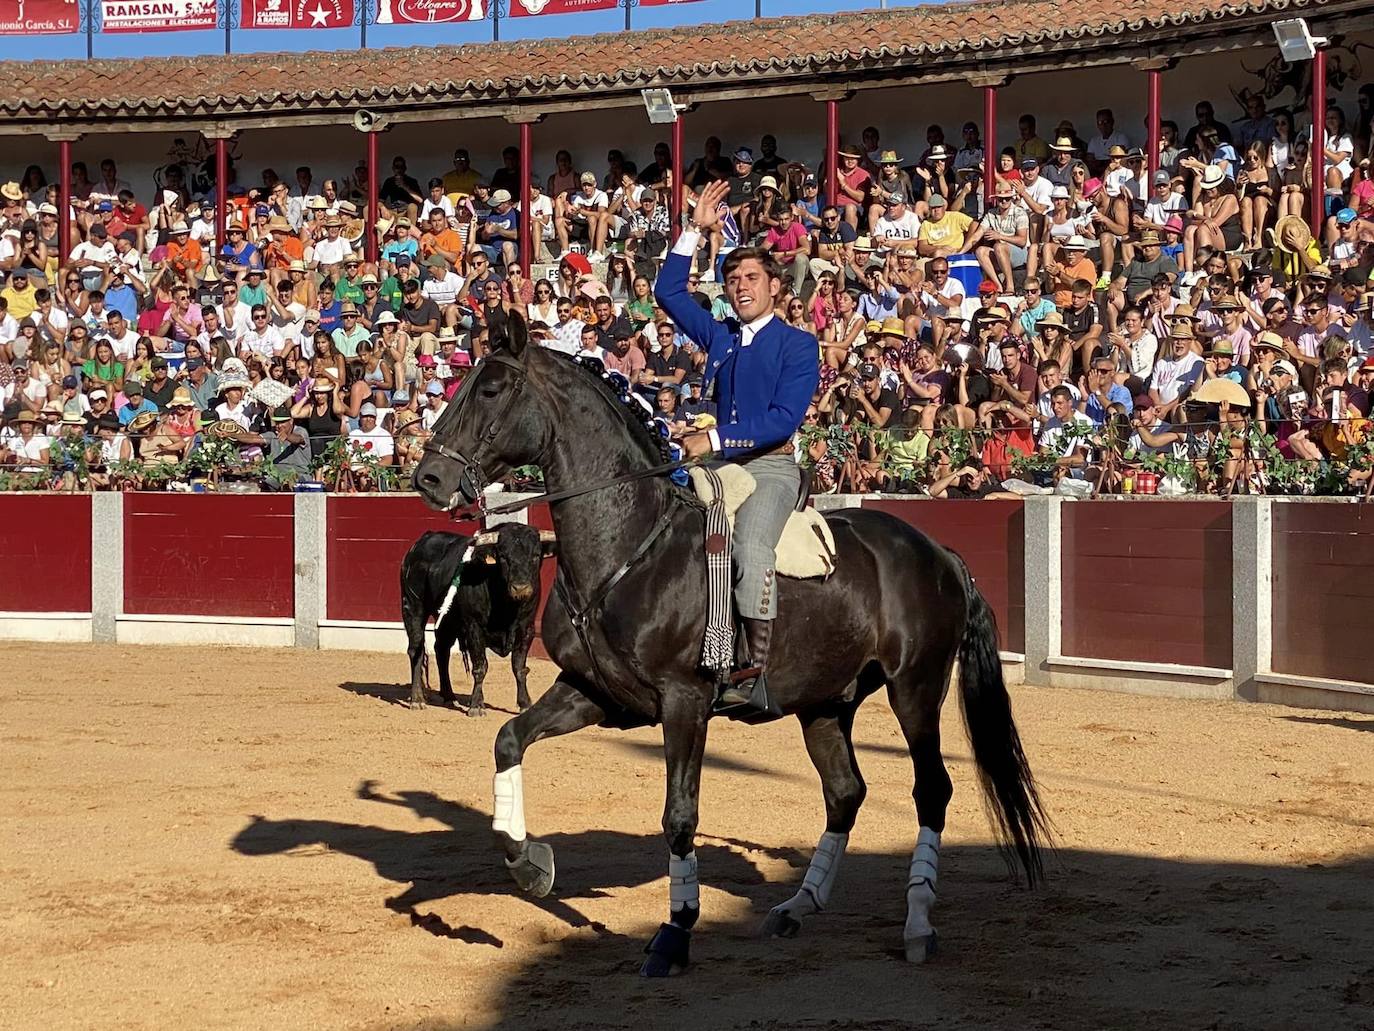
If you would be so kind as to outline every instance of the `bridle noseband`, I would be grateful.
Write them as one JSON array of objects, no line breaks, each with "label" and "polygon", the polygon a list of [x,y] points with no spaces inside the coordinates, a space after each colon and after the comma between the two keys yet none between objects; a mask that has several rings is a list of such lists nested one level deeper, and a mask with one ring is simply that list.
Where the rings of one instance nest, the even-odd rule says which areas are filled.
[{"label": "bridle noseband", "polygon": [[[459,466],[459,490],[475,503],[481,504],[487,482],[481,463],[509,414],[511,409],[522,393],[527,380],[527,373],[524,363],[503,351],[492,351],[483,361],[501,364],[515,371],[515,380],[501,409],[479,439],[474,454],[470,457],[455,449],[432,439],[424,445],[424,452],[435,454]],[[460,404],[467,402],[482,368],[476,368],[452,399],[456,417]]]}]

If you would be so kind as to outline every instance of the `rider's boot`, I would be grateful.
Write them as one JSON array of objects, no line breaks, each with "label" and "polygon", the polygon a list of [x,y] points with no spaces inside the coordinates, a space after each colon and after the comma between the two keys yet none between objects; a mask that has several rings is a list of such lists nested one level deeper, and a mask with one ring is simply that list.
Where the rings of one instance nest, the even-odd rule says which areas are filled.
[{"label": "rider's boot", "polygon": [[718,702],[720,707],[749,704],[756,683],[765,673],[770,650],[773,621],[740,617],[740,621],[746,654],[745,666],[732,674],[729,683],[720,695]]}]

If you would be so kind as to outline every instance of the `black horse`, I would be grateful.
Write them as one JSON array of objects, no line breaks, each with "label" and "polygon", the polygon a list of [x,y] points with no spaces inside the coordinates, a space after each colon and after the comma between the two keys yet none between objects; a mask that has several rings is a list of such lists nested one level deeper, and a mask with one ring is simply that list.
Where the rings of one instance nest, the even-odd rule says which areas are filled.
[{"label": "black horse", "polygon": [[[493,353],[472,373],[439,422],[413,482],[431,505],[445,510],[478,500],[485,481],[522,465],[538,464],[552,493],[613,479],[619,482],[550,505],[561,554],[558,578],[543,620],[543,641],[562,673],[532,708],[506,723],[497,735],[494,824],[513,877],[522,889],[542,896],[553,888],[553,850],[525,834],[521,762],[532,743],[597,724],[621,728],[662,723],[668,786],[663,825],[670,851],[670,918],[651,942],[643,973],[658,977],[686,967],[689,933],[699,914],[695,845],[701,767],[716,685],[699,667],[707,611],[703,510],[665,476],[619,479],[661,463],[663,450],[638,407],[623,400],[602,375],[556,352],[528,344],[524,320],[512,313]],[[927,959],[936,943],[928,917],[935,898],[939,842],[953,788],[940,752],[940,711],[956,657],[960,664],[960,695],[981,781],[1003,847],[1035,883],[1047,826],[1002,680],[994,618],[960,558],[894,517],[869,509],[830,514],[839,568],[826,580],[783,580],[768,689],[784,711],[800,719],[808,752],[822,780],[828,825],[798,893],[769,913],[764,932],[790,937],[806,916],[824,909],[866,790],[850,739],[857,705],[884,685],[912,755],[919,831],[907,882],[906,954],[913,962]]]}]

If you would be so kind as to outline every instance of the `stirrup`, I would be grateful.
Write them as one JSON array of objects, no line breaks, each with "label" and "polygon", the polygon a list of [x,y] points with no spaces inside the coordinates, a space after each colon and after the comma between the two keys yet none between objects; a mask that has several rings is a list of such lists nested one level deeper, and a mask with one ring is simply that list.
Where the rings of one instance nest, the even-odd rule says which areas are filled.
[{"label": "stirrup", "polygon": [[[767,688],[766,674],[762,670],[748,669],[732,675],[733,683],[729,683],[717,698],[712,712],[730,719],[752,724],[773,720],[785,715],[772,698]],[[742,685],[752,673],[753,677],[752,687],[745,700],[727,696],[738,685]]]}]

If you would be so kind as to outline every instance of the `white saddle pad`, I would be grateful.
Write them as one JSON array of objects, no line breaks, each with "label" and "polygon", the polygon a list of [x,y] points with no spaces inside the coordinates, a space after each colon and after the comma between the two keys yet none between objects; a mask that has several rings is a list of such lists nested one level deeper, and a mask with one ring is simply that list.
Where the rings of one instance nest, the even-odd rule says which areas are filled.
[{"label": "white saddle pad", "polygon": [[[791,513],[776,549],[776,569],[779,575],[797,578],[825,577],[835,569],[835,547],[832,531],[820,513],[810,508]],[[723,464],[714,468],[724,487],[726,512],[732,528],[736,511],[754,491],[756,484],[752,475],[741,465]],[[694,468],[689,472],[693,487],[700,500],[709,505],[715,500],[710,484],[703,470]]]}]

